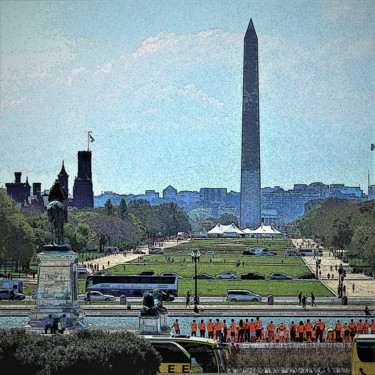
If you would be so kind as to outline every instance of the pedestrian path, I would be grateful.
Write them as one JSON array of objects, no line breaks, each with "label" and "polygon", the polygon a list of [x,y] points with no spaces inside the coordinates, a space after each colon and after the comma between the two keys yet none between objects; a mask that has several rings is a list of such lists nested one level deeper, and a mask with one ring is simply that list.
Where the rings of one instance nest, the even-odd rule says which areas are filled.
[{"label": "pedestrian path", "polygon": [[[351,268],[348,263],[344,263],[331,252],[323,248],[323,256],[318,258],[321,260],[320,267],[321,277],[319,277],[320,281],[329,289],[334,293],[337,294],[339,279],[338,267],[342,264],[347,273],[343,284],[346,290],[346,296],[350,298],[360,298],[362,297],[375,298],[375,279],[369,276],[367,276],[361,273],[351,273]],[[292,241],[297,248],[301,246],[303,248],[316,248],[317,244],[311,239],[293,239]],[[316,273],[316,257],[310,256],[301,258],[313,273]],[[328,280],[328,273],[330,277]]]}]

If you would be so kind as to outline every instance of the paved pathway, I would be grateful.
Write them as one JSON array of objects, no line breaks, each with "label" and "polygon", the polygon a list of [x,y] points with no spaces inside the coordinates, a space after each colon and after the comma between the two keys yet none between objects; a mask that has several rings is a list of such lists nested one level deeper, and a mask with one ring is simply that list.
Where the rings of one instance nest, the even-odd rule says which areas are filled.
[{"label": "paved pathway", "polygon": [[[344,284],[346,287],[346,295],[350,298],[357,298],[366,297],[375,298],[375,279],[360,273],[352,274],[348,263],[342,262],[339,258],[335,258],[328,250],[323,249],[323,256],[320,257],[321,261],[320,267],[321,275],[320,281],[336,294],[338,286],[339,278],[338,279],[339,274],[335,267],[341,264],[347,272],[347,276],[344,280]],[[314,247],[318,244],[311,240],[294,239],[293,242],[296,247],[303,246],[301,248]],[[316,259],[312,255],[307,257],[303,257],[305,264],[309,267],[311,271],[315,273],[316,267]],[[355,287],[353,292],[352,284],[354,283]],[[326,276],[330,274],[330,279]],[[334,278],[332,279],[332,274]]]}]

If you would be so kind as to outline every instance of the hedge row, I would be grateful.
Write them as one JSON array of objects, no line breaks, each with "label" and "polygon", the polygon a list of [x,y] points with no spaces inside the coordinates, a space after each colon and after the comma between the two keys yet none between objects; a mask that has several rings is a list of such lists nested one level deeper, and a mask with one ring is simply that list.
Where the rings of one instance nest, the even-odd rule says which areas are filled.
[{"label": "hedge row", "polygon": [[158,371],[161,359],[159,355],[150,344],[138,336],[127,332],[110,332],[102,330],[83,330],[67,335],[47,335],[30,333],[22,329],[0,329],[0,369],[3,374],[20,373],[34,375],[93,375],[114,374],[155,375]]},{"label": "hedge row", "polygon": [[282,347],[276,347],[241,349],[233,349],[230,358],[228,366],[230,371],[238,372],[255,373],[259,375],[266,374],[280,374],[284,373],[293,374],[320,374],[321,369],[327,369],[327,374],[351,374],[351,347],[337,345],[331,344],[321,344],[320,346]]}]

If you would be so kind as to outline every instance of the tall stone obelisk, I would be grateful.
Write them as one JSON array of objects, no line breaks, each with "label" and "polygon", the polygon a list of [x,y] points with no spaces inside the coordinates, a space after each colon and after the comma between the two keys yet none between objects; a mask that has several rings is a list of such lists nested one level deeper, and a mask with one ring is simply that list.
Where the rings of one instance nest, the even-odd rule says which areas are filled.
[{"label": "tall stone obelisk", "polygon": [[241,181],[240,224],[241,228],[248,228],[255,229],[259,227],[261,223],[261,189],[260,166],[259,98],[259,80],[258,57],[258,38],[252,20],[250,20],[244,39],[243,91],[242,126],[242,144],[241,167]]}]

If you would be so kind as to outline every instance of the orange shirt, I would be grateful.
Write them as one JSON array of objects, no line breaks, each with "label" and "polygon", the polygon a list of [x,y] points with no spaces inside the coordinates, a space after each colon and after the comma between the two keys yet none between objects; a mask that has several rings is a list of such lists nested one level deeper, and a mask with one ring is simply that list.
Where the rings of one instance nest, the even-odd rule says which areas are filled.
[{"label": "orange shirt", "polygon": [[250,322],[249,327],[250,325],[250,331],[253,331],[251,332],[255,331],[256,327],[256,324],[254,322]]},{"label": "orange shirt", "polygon": [[350,330],[355,331],[356,329],[356,324],[353,322],[352,321],[349,325]]},{"label": "orange shirt", "polygon": [[305,328],[303,324],[299,324],[297,329],[299,333],[300,332],[304,332]]},{"label": "orange shirt", "polygon": [[230,331],[233,332],[237,331],[236,330],[236,326],[235,322],[232,322],[230,327]]},{"label": "orange shirt", "polygon": [[262,322],[259,320],[257,320],[255,324],[256,329],[261,329],[262,327]]},{"label": "orange shirt", "polygon": [[278,328],[280,332],[281,331],[284,331],[286,328],[286,326],[282,324],[280,324]]},{"label": "orange shirt", "polygon": [[274,325],[270,323],[269,325],[268,323],[267,330],[270,331],[274,331],[275,327]]},{"label": "orange shirt", "polygon": [[202,322],[199,324],[199,329],[203,331],[204,329],[205,331],[205,324],[206,323]]},{"label": "orange shirt", "polygon": [[191,325],[191,330],[192,332],[196,332],[197,328],[197,324],[194,322],[192,322]]},{"label": "orange shirt", "polygon": [[179,323],[175,322],[174,324],[173,322],[173,326],[176,331],[180,329],[179,327]]},{"label": "orange shirt", "polygon": [[336,323],[335,328],[336,331],[341,331],[342,327],[341,323],[337,322],[339,323]]},{"label": "orange shirt", "polygon": [[294,323],[289,326],[289,330],[292,331],[293,329],[296,330],[296,326]]},{"label": "orange shirt", "polygon": [[307,322],[305,326],[306,331],[311,332],[313,330],[313,326],[312,326],[311,322]]},{"label": "orange shirt", "polygon": [[217,331],[221,331],[222,327],[222,323],[219,321],[215,323],[215,328]]},{"label": "orange shirt", "polygon": [[375,332],[375,322],[372,322],[370,326],[371,328],[372,333],[374,330]]},{"label": "orange shirt", "polygon": [[211,322],[210,322],[207,324],[208,332],[213,332],[214,328],[214,324]]},{"label": "orange shirt", "polygon": [[357,325],[357,330],[359,331],[363,331],[363,323],[359,322]]}]

